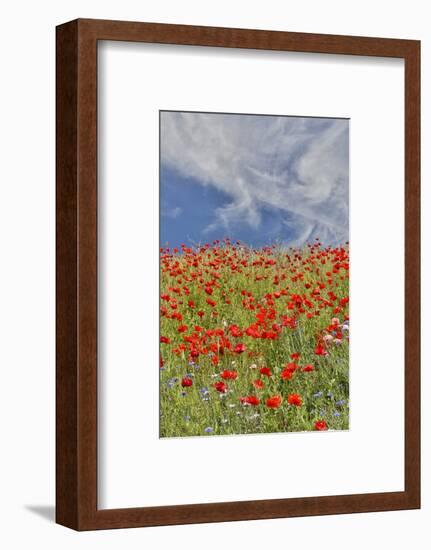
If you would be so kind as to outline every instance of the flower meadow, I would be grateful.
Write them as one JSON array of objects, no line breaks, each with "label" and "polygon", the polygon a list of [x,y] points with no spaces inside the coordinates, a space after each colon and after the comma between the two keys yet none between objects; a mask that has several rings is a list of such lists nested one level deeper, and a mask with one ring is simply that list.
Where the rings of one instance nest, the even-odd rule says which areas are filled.
[{"label": "flower meadow", "polygon": [[252,248],[241,243],[226,239],[201,246],[160,249],[160,437],[173,437],[311,431],[346,430],[349,425],[349,243],[335,247],[325,246],[318,239],[300,249],[274,245],[261,248]]}]

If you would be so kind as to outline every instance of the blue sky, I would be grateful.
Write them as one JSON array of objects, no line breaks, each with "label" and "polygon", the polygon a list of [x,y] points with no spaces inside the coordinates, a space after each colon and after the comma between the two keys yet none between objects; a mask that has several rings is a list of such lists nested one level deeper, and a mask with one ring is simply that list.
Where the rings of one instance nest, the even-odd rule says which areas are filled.
[{"label": "blue sky", "polygon": [[177,246],[183,242],[189,245],[208,242],[228,236],[254,246],[261,246],[275,242],[290,246],[300,246],[319,237],[327,244],[338,244],[348,240],[349,224],[348,218],[349,206],[349,122],[345,119],[173,112],[163,111],[160,115],[160,245]]}]

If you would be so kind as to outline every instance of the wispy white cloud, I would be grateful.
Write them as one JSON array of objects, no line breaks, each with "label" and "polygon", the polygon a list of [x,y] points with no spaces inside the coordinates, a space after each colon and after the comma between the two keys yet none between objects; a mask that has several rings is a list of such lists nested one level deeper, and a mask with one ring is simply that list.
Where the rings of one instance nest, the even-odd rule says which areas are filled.
[{"label": "wispy white cloud", "polygon": [[227,198],[226,205],[215,210],[214,219],[210,221],[206,231],[212,231],[219,228],[229,233],[237,224],[245,224],[254,229],[259,229],[264,211],[272,210],[282,214],[284,226],[288,228],[289,244],[299,245],[318,236],[325,242],[339,242],[348,239],[348,137],[349,125],[347,120],[288,117],[248,116],[195,113],[161,112],[161,156],[162,164],[176,170],[182,175],[192,179],[199,185],[210,186],[224,193]]},{"label": "wispy white cloud", "polygon": [[178,207],[166,208],[162,208],[162,215],[172,219],[175,219],[179,217],[182,213],[182,208]]}]

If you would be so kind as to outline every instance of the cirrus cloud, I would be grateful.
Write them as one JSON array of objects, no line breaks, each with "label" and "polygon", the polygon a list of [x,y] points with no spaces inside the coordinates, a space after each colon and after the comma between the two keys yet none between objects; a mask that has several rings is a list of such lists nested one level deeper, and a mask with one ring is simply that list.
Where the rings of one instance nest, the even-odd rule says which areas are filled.
[{"label": "cirrus cloud", "polygon": [[348,239],[349,225],[349,191],[348,187],[349,161],[349,121],[344,119],[175,112],[162,111],[161,116],[161,163],[193,181],[197,185],[211,187],[224,194],[226,201],[214,210],[205,231],[209,234],[219,229],[232,234],[236,227],[245,225],[254,230],[259,230],[264,212],[274,212],[281,220],[279,240],[291,245],[300,245],[318,236],[326,243],[339,243]]}]

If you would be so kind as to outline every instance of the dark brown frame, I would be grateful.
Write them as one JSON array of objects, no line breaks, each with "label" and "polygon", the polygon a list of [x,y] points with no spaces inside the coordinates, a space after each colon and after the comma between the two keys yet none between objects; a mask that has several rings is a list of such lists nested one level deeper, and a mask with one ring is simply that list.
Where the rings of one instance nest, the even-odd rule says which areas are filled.
[{"label": "dark brown frame", "polygon": [[[342,36],[130,22],[79,19],[57,27],[57,204],[57,277],[56,459],[56,522],[77,530],[103,529],[334,514],[420,508],[420,161],[420,41]],[[405,490],[400,492],[348,495],[120,509],[97,510],[97,44],[98,40],[110,40],[189,45],[402,58],[405,62],[405,398]]]}]

